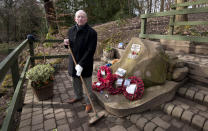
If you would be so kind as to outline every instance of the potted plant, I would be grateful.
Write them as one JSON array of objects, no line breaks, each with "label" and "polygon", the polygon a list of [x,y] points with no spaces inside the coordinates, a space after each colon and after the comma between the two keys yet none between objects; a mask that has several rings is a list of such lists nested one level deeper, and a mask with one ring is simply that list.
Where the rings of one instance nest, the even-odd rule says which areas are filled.
[{"label": "potted plant", "polygon": [[27,76],[25,77],[31,81],[31,85],[33,90],[35,94],[39,100],[45,100],[51,98],[53,95],[53,74],[55,70],[54,69],[51,65],[47,64],[39,64],[35,66],[27,71],[26,75]]},{"label": "potted plant", "polygon": [[114,55],[114,53],[113,49],[109,43],[107,45],[103,50],[103,56],[104,58],[113,59]]}]

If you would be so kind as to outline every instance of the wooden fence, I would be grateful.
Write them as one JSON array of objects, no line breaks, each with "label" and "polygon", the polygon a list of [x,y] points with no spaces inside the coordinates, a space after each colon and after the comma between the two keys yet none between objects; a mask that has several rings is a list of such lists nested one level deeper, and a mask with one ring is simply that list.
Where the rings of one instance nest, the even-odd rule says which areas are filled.
[{"label": "wooden fence", "polygon": [[[23,100],[20,98],[22,98],[23,88],[23,84],[25,80],[25,76],[26,72],[29,67],[30,63],[33,67],[35,64],[35,60],[38,59],[42,59],[45,57],[43,56],[34,56],[34,42],[35,42],[32,36],[31,35],[25,40],[16,48],[0,63],[0,81],[2,81],[5,77],[9,70],[10,69],[11,69],[13,84],[14,89],[14,93],[12,99],[6,112],[6,116],[4,119],[4,121],[1,129],[0,130],[3,131],[13,131],[14,129],[13,130],[14,115],[17,110],[17,109],[22,108],[22,104]],[[29,44],[30,54],[27,59],[24,67],[23,70],[20,76],[19,72],[18,57],[19,55],[28,44]],[[65,58],[69,56],[67,55],[57,55],[55,56],[45,56],[46,59],[55,58]],[[41,43],[48,42],[52,42],[50,43],[59,42],[63,42],[63,40],[46,40]]]},{"label": "wooden fence", "polygon": [[[193,14],[205,13],[208,12],[208,7],[192,8],[183,9],[179,10],[176,10],[176,7],[186,7],[196,5],[204,4],[208,4],[208,0],[199,0],[195,2],[187,2],[171,6],[172,10],[170,11],[156,13],[146,14],[141,15],[141,31],[139,37],[142,38],[160,39],[179,40],[187,41],[200,42],[208,42],[208,37],[194,36],[187,36],[175,35],[173,34],[174,30],[174,26],[187,25],[208,25],[208,21],[187,21],[177,22],[175,21],[175,17],[176,15]],[[164,16],[170,16],[169,27],[169,31],[168,35],[149,34],[146,33],[147,18],[159,17],[163,17]]]}]

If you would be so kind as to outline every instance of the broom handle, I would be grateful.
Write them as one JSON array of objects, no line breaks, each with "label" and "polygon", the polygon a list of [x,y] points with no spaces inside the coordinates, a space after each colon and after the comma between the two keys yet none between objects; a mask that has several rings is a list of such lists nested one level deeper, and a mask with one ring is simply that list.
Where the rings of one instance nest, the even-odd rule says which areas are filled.
[{"label": "broom handle", "polygon": [[[90,96],[87,88],[84,80],[82,76],[80,74],[80,78],[83,85],[84,90],[85,88],[86,93],[91,105],[92,105],[93,110],[96,115],[97,113],[94,107],[92,100]],[[72,51],[70,45],[68,46],[71,53],[72,58],[75,64],[76,66],[77,64],[77,63],[74,56]]]}]

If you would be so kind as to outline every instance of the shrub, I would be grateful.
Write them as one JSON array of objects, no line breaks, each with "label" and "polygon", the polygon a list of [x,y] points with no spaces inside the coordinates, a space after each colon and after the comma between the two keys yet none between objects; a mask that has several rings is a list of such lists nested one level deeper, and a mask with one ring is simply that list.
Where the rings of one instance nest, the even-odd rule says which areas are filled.
[{"label": "shrub", "polygon": [[47,84],[51,81],[53,81],[53,74],[55,70],[54,69],[51,65],[47,64],[40,64],[38,65],[37,65],[30,69],[28,71],[26,74],[26,78],[32,81],[32,86],[35,87],[39,87],[43,86]]}]

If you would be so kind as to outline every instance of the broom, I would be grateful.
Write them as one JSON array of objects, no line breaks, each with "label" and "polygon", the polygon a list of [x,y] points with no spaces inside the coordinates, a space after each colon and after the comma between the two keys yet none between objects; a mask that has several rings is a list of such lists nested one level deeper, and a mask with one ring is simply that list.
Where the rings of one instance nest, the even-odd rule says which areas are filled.
[{"label": "broom", "polygon": [[[80,78],[82,83],[83,88],[86,92],[88,98],[92,107],[94,113],[90,115],[91,119],[90,117],[89,123],[90,125],[95,123],[96,122],[104,116],[104,112],[101,112],[97,113],[95,109],[94,105],[88,91],[84,80],[82,76],[80,74]],[[75,64],[76,66],[77,64],[77,63],[74,56],[70,46],[67,46],[70,48],[68,48],[73,60]]]},{"label": "broom", "polygon": [[[88,98],[92,107],[94,113],[89,115],[90,117],[89,123],[90,125],[93,124],[99,120],[103,117],[104,117],[104,112],[101,112],[97,113],[95,109],[94,105],[88,91],[84,80],[82,76],[80,74],[80,77],[82,84],[83,89],[85,90]],[[69,48],[69,53],[71,54],[73,61],[75,64],[76,66],[77,64],[77,63],[74,56],[70,46],[67,47],[69,47],[68,50]],[[58,20],[56,20],[59,33],[60,33],[62,38],[64,38],[64,36],[60,31],[59,25],[57,21]]]}]

